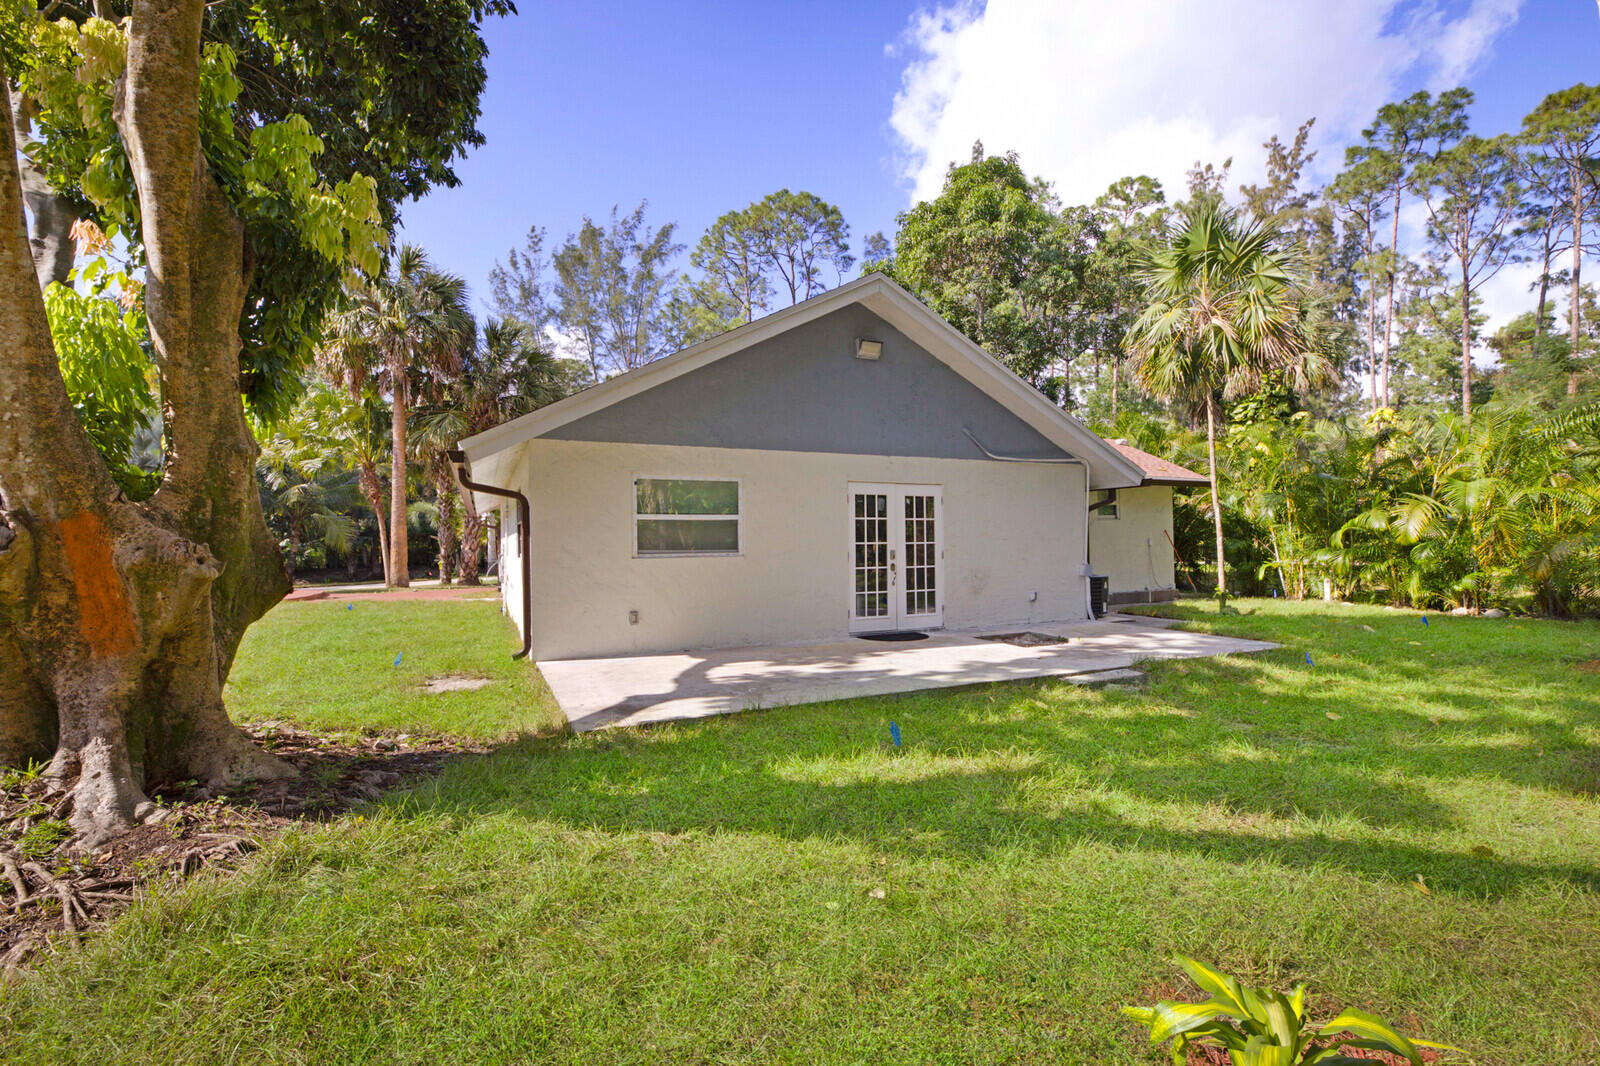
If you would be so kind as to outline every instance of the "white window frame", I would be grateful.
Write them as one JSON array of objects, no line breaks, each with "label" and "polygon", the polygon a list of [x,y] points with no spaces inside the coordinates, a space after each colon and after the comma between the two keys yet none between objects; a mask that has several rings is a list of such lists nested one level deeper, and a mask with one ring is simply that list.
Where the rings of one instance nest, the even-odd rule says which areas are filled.
[{"label": "white window frame", "polygon": [[[629,479],[628,486],[630,500],[632,557],[638,559],[681,558],[725,558],[742,557],[745,543],[743,477],[737,477],[682,474],[636,474]],[[738,510],[737,514],[683,515],[642,514],[638,512],[638,496],[637,483],[641,480],[664,480],[726,482],[736,484]],[[732,552],[706,551],[640,552],[638,542],[638,524],[640,519],[684,521],[726,521],[733,518],[737,523],[738,550]]]},{"label": "white window frame", "polygon": [[1097,490],[1101,495],[1101,499],[1108,502],[1092,501],[1101,504],[1094,511],[1096,518],[1102,520],[1120,520],[1120,501],[1110,496],[1109,490]]}]

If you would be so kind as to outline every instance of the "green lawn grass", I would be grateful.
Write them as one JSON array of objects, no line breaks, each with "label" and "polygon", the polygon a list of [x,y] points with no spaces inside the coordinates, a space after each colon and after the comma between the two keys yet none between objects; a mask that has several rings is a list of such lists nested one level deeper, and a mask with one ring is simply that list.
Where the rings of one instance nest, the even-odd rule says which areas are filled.
[{"label": "green lawn grass", "polygon": [[[1173,609],[1199,626],[1284,642],[1267,655],[1157,664],[1144,687],[1087,690],[1047,680],[783,709],[636,731],[522,738],[340,822],[288,834],[232,878],[202,878],[145,904],[84,950],[60,955],[0,996],[6,1061],[220,1063],[1158,1063],[1117,1007],[1172,987],[1171,953],[1192,953],[1260,983],[1311,982],[1315,1007],[1357,1004],[1468,1050],[1478,1064],[1593,1064],[1600,1042],[1600,679],[1573,666],[1600,657],[1597,624],[1439,618],[1366,608],[1239,601],[1239,616],[1187,604]],[[440,705],[419,699],[382,715],[367,694],[389,684],[390,641],[342,638],[342,660],[280,648],[350,620],[285,608],[268,617],[245,647],[233,689],[254,714],[295,717],[266,694],[265,657],[319,671],[357,697],[346,719],[335,700],[304,716],[325,725],[425,729]],[[451,669],[496,670],[511,644],[493,604],[399,603],[388,632],[474,633]],[[487,709],[448,721],[490,735]],[[890,719],[903,730],[904,750],[888,746]]]},{"label": "green lawn grass", "polygon": [[[479,740],[499,740],[523,732],[544,732],[562,728],[564,720],[537,671],[510,657],[520,644],[511,622],[501,615],[495,590],[485,589],[482,598],[351,602],[305,601],[284,603],[247,632],[224,694],[232,715],[240,721],[283,720],[323,730],[442,733]],[[491,679],[492,684],[476,690],[429,694],[423,687],[429,679],[455,673]]]}]

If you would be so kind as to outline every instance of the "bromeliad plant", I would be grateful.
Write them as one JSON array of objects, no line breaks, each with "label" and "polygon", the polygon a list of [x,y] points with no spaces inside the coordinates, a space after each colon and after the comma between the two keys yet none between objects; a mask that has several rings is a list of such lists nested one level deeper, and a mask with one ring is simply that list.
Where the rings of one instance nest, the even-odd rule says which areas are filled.
[{"label": "bromeliad plant", "polygon": [[1288,995],[1268,989],[1245,988],[1240,982],[1188,957],[1174,959],[1212,999],[1197,1003],[1161,1001],[1150,1007],[1123,1007],[1123,1013],[1150,1028],[1151,1042],[1158,1045],[1172,1039],[1172,1062],[1184,1066],[1190,1044],[1224,1047],[1233,1066],[1365,1066],[1373,1060],[1353,1057],[1342,1052],[1344,1047],[1378,1050],[1400,1056],[1415,1066],[1423,1066],[1418,1047],[1445,1048],[1449,1046],[1407,1038],[1382,1019],[1349,1007],[1320,1027],[1310,1020],[1306,1008],[1306,985],[1297,985]]}]

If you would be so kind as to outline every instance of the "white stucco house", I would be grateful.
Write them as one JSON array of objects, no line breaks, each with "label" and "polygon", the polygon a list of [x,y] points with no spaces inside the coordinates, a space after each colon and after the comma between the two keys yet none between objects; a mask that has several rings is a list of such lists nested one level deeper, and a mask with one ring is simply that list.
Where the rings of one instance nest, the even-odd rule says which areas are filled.
[{"label": "white stucco house", "polygon": [[460,442],[479,506],[501,508],[501,595],[534,659],[549,660],[828,640],[889,630],[976,629],[1088,618],[1091,572],[1110,575],[1113,598],[1172,596],[1171,493],[1198,476],[1094,435],[889,279],[874,273]]},{"label": "white stucco house", "polygon": [[1139,486],[1097,494],[1090,526],[1090,561],[1094,571],[1109,578],[1109,605],[1161,602],[1176,598],[1175,569],[1175,543],[1173,539],[1173,491],[1193,489],[1209,485],[1207,477],[1132,446],[1117,438],[1106,442],[1139,468],[1143,476]]}]

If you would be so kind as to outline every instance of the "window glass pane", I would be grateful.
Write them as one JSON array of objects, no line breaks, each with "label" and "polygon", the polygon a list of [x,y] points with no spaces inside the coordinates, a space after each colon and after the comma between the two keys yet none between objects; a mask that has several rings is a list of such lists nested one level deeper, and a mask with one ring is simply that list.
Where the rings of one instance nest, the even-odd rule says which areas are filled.
[{"label": "window glass pane", "polygon": [[687,552],[735,552],[739,551],[738,536],[738,521],[734,519],[705,521],[643,518],[637,520],[638,550],[640,554]]},{"label": "window glass pane", "polygon": [[637,514],[735,515],[739,514],[738,483],[734,481],[671,479],[636,479]]}]

